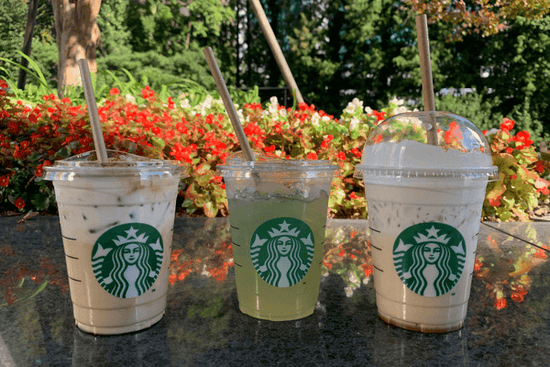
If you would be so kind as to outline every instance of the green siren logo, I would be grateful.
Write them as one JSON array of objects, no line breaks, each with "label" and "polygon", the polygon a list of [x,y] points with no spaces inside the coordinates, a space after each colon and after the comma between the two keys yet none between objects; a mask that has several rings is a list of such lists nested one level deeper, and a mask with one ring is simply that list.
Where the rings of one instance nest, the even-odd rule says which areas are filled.
[{"label": "green siren logo", "polygon": [[157,229],[147,224],[135,223],[127,223],[112,228],[99,237],[92,251],[92,267],[96,278],[101,286],[112,295],[123,298],[132,298],[143,294],[153,285],[161,268],[163,257],[163,245],[161,236]]},{"label": "green siren logo", "polygon": [[458,230],[447,224],[435,222],[415,224],[407,228],[397,237],[393,247],[393,260],[396,271],[403,283],[412,291],[422,296],[435,297],[443,295],[450,291],[461,277],[465,263],[466,249],[464,238]]},{"label": "green siren logo", "polygon": [[314,255],[314,236],[309,226],[301,220],[288,217],[270,219],[260,225],[253,234],[250,246],[250,253],[253,264],[260,277],[268,283],[277,287],[289,287],[297,283],[305,276],[309,269]]}]

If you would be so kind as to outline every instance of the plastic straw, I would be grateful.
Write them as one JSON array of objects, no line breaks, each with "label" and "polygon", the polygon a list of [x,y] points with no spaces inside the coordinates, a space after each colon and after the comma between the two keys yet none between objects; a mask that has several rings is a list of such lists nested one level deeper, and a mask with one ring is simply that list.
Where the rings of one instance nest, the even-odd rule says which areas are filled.
[{"label": "plastic straw", "polygon": [[218,90],[222,98],[225,107],[245,157],[249,161],[255,161],[254,155],[250,147],[234,106],[214,55],[210,47],[205,47],[203,51],[205,55],[211,72],[213,76]]},{"label": "plastic straw", "polygon": [[78,63],[80,70],[81,78],[89,115],[97,158],[101,162],[107,162],[108,160],[106,149],[103,137],[103,134],[99,117],[89,69],[87,59],[78,59]]},{"label": "plastic straw", "polygon": [[[416,21],[417,37],[419,48],[420,65],[421,69],[423,98],[425,111],[435,111],[435,101],[433,83],[431,65],[429,42],[427,23],[427,18],[425,14],[416,15]],[[431,122],[431,129],[427,130],[427,136],[428,144],[434,145],[438,145],[437,128],[431,117],[428,113],[428,118]]]},{"label": "plastic straw", "polygon": [[283,53],[273,31],[259,0],[250,0],[252,7],[270,47],[283,76],[288,85],[296,94],[296,99],[298,103],[304,102],[303,98],[300,92],[297,84],[287,63]]}]

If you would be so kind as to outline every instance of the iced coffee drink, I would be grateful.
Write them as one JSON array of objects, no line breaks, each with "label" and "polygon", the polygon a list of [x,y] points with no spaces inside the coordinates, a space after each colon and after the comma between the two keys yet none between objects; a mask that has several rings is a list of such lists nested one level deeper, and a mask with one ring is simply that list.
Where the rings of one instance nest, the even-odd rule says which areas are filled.
[{"label": "iced coffee drink", "polygon": [[[362,162],[357,168],[356,175],[364,179],[367,202],[376,295],[379,316],[388,323],[408,329],[426,332],[442,332],[455,330],[463,326],[466,314],[477,244],[481,214],[487,182],[497,176],[497,168],[493,166],[488,144],[475,125],[462,117],[445,112],[418,112],[398,115],[386,120],[371,133],[363,152]],[[430,129],[437,129],[437,145],[427,144],[426,132]]]},{"label": "iced coffee drink", "polygon": [[118,334],[140,330],[152,325],[161,319],[165,311],[169,260],[170,256],[177,190],[182,173],[180,167],[172,162],[159,160],[151,160],[125,153],[109,151],[109,161],[101,163],[96,161],[94,151],[56,162],[52,167],[47,167],[45,179],[53,180],[57,201],[76,326],[85,331],[96,334]]}]

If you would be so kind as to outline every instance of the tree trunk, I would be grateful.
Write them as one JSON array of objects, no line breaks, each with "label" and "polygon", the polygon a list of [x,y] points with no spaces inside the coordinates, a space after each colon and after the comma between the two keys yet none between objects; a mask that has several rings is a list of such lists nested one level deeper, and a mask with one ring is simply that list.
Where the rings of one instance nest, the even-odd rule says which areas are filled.
[{"label": "tree trunk", "polygon": [[81,85],[80,74],[77,62],[78,59],[86,58],[88,61],[90,72],[94,73],[97,71],[96,56],[96,47],[100,40],[100,31],[96,21],[101,4],[101,0],[52,0],[53,11],[55,20],[56,38],[59,57],[57,81],[58,85],[58,96],[63,99],[64,92],[67,85]]},{"label": "tree trunk", "polygon": [[[22,51],[25,55],[30,56],[31,52],[32,40],[38,5],[38,0],[30,0],[29,3],[29,9],[27,17],[27,22],[24,39],[23,47]],[[26,80],[26,72],[22,67],[19,71],[19,74],[17,88],[22,90],[25,88]],[[28,60],[22,56],[20,63],[24,68],[28,67]]]}]

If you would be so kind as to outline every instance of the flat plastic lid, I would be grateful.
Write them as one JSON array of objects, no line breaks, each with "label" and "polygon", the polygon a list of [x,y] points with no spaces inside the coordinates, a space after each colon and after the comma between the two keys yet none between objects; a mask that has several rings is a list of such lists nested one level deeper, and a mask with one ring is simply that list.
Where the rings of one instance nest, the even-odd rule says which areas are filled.
[{"label": "flat plastic lid", "polygon": [[295,178],[299,179],[306,178],[319,178],[328,177],[332,178],[338,171],[339,167],[326,160],[288,160],[275,158],[257,154],[255,162],[247,161],[243,158],[242,152],[237,152],[228,158],[225,165],[217,165],[217,172],[220,176],[228,178],[255,178],[259,177],[264,178]]},{"label": "flat plastic lid", "polygon": [[112,150],[107,150],[108,162],[102,162],[98,161],[95,149],[66,159],[54,162],[52,166],[44,167],[44,180],[59,181],[72,181],[77,177],[124,177],[133,176],[142,180],[164,179],[186,177],[185,171],[184,167],[180,166],[174,161],[155,159],[151,159],[124,152]]},{"label": "flat plastic lid", "polygon": [[364,148],[361,162],[356,168],[355,177],[366,179],[380,177],[412,178],[417,177],[439,177],[498,180],[498,168],[492,165],[492,161],[490,147],[482,133],[471,121],[461,116],[449,112],[433,111],[418,111],[405,113],[393,116],[385,120],[370,133]]}]

